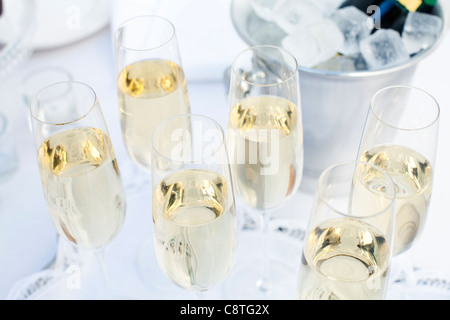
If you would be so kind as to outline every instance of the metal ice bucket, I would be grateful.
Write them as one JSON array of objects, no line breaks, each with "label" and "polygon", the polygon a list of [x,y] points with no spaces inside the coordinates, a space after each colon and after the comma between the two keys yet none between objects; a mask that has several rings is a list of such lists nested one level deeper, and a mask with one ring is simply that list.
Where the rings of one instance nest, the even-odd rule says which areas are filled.
[{"label": "metal ice bucket", "polygon": [[[314,191],[318,177],[328,167],[337,162],[351,160],[356,158],[367,114],[372,96],[379,90],[388,86],[400,84],[406,85],[410,84],[419,62],[437,48],[445,33],[444,31],[433,47],[413,57],[408,63],[391,68],[378,71],[366,71],[350,73],[338,72],[299,67],[304,136],[304,153],[305,157],[303,178],[301,189],[308,192]],[[270,43],[261,43],[253,40],[248,28],[250,20],[256,17],[249,0],[233,0],[231,7],[231,15],[235,29],[243,40],[251,46],[261,44],[280,45],[273,39],[269,39]],[[443,13],[444,20],[444,30],[446,30],[446,20]]]}]

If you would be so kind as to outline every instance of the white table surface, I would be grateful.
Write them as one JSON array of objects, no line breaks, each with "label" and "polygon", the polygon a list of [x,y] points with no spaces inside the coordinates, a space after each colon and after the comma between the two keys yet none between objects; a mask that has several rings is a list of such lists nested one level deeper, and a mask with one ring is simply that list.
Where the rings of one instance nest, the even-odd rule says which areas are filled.
[{"label": "white table surface", "polygon": [[[5,299],[16,282],[41,270],[53,259],[56,248],[56,232],[50,220],[44,200],[37,166],[34,143],[26,121],[26,108],[21,97],[21,79],[28,72],[38,67],[57,65],[68,69],[77,81],[85,82],[94,88],[102,107],[125,183],[128,187],[127,200],[128,209],[125,224],[121,232],[107,250],[108,267],[116,285],[139,298],[167,298],[186,297],[180,289],[174,296],[161,294],[145,286],[140,279],[136,266],[136,256],[142,243],[151,236],[151,198],[147,183],[142,184],[140,189],[131,188],[136,172],[125,150],[120,131],[115,82],[112,39],[110,29],[107,27],[94,35],[76,43],[57,49],[35,52],[29,60],[24,62],[10,77],[0,83],[0,110],[8,115],[12,137],[18,146],[20,167],[11,179],[0,182],[0,299]],[[425,230],[416,245],[403,256],[415,267],[441,270],[450,273],[450,256],[446,247],[448,227],[450,223],[450,212],[447,199],[450,193],[450,99],[450,36],[448,33],[438,50],[421,62],[413,80],[413,85],[424,89],[433,94],[441,106],[441,124],[433,194]],[[187,75],[189,95],[193,112],[210,116],[226,128],[228,115],[228,109],[222,75],[227,59],[231,65],[234,56],[246,47],[231,27],[227,11],[222,13],[228,29],[228,40],[232,45],[217,65],[211,68],[211,77],[205,77],[205,71],[194,73],[201,60],[201,51],[181,54]],[[292,224],[304,226],[308,218],[313,194],[301,191],[283,208],[273,214],[278,219],[289,219]],[[195,38],[195,34],[180,31],[178,37],[183,37],[181,49],[188,51],[189,36]],[[213,51],[204,51],[206,61],[211,64]],[[140,180],[148,178],[144,173],[140,173]],[[213,292],[212,297],[221,297],[219,292]],[[160,276],[159,269],[154,274]]]}]

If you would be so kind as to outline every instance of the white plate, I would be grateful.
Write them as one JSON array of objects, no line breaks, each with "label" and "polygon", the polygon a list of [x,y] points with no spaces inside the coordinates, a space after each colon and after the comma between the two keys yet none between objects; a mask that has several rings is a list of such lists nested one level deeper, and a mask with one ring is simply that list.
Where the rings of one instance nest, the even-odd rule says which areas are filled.
[{"label": "white plate", "polygon": [[35,0],[36,6],[36,32],[34,38],[34,46],[36,50],[50,49],[70,44],[87,37],[95,33],[108,25],[109,21],[110,11],[109,13],[110,0]]},{"label": "white plate", "polygon": [[[33,0],[3,0],[3,7],[4,11],[0,19],[0,43],[13,45],[17,42],[22,41],[27,41],[23,44],[35,49],[36,50],[50,49],[70,44],[87,37],[95,33],[108,25],[110,14],[110,0]],[[32,40],[24,39],[29,34],[28,29],[32,26]]]}]

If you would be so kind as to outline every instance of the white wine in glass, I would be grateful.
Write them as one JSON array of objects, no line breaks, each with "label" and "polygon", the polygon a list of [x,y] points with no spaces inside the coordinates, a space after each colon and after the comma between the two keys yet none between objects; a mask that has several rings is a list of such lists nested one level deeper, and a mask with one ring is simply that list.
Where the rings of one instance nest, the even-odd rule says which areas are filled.
[{"label": "white wine in glass", "polygon": [[396,225],[397,223],[396,236],[396,246],[395,250],[397,254],[408,249],[412,244],[417,236],[421,234],[427,215],[428,207],[431,197],[433,172],[431,165],[427,159],[420,154],[406,147],[395,145],[378,146],[365,152],[361,156],[359,160],[369,162],[381,168],[390,174],[398,187]]},{"label": "white wine in glass", "polygon": [[299,293],[299,298],[309,300],[320,300],[361,299],[365,300],[374,299],[382,299],[386,293],[388,273],[389,250],[387,242],[383,234],[371,226],[353,219],[344,218],[340,219],[329,220],[312,230],[307,240],[307,247],[304,252],[308,257],[303,257],[300,271],[302,288]]},{"label": "white wine in glass", "polygon": [[228,274],[235,259],[236,215],[233,202],[229,200],[227,181],[224,177],[213,171],[197,169],[192,169],[175,172],[160,182],[153,195],[153,216],[155,231],[155,249],[163,272],[177,285],[190,290],[206,290],[217,285]]},{"label": "white wine in glass", "polygon": [[327,169],[319,178],[304,246],[302,261],[299,268],[298,285],[298,299],[313,300],[360,300],[384,299],[387,290],[389,269],[392,250],[396,192],[396,188],[390,176],[376,166],[362,162],[346,162],[337,164]]},{"label": "white wine in glass", "polygon": [[160,122],[172,116],[191,112],[184,73],[182,68],[174,26],[171,22],[164,18],[156,16],[139,16],[126,21],[118,29],[115,34],[115,50],[117,78],[117,87],[122,135],[129,154],[135,163],[141,168],[150,172],[151,154],[151,140],[153,131]]},{"label": "white wine in glass", "polygon": [[154,132],[153,139],[152,175],[153,185],[153,216],[155,249],[160,268],[172,282],[183,288],[199,293],[212,289],[222,282],[230,272],[236,261],[237,243],[237,222],[233,189],[226,145],[221,127],[214,120],[198,115],[182,115],[173,117],[161,123]]},{"label": "white wine in glass", "polygon": [[120,174],[109,136],[104,132],[98,129],[89,127],[81,127],[55,133],[43,142],[38,151],[38,159],[44,192],[50,214],[59,234],[63,235],[70,241],[78,246],[86,248],[98,248],[110,242],[117,234],[123,223],[125,202]]},{"label": "white wine in glass", "polygon": [[[115,62],[120,121],[123,140],[130,157],[131,168],[130,189],[140,192],[151,188],[150,175],[142,175],[142,171],[151,173],[152,143],[152,136],[155,129],[161,122],[173,116],[190,113],[190,106],[185,76],[182,66],[174,25],[167,19],[159,16],[145,15],[131,18],[121,24],[115,33]],[[165,279],[163,275],[155,276],[160,270],[154,254],[153,238],[151,234],[148,239],[144,242],[138,254],[137,265],[140,276],[149,288],[172,295],[173,289],[170,282]]]},{"label": "white wine in glass", "polygon": [[297,127],[298,115],[297,106],[287,99],[274,96],[258,96],[246,98],[238,103],[231,109],[229,127],[229,144],[231,152],[236,152],[235,161],[232,166],[236,183],[237,191],[244,203],[252,208],[261,209],[273,208],[283,203],[287,197],[294,193],[297,189],[302,171],[302,150],[299,146],[302,142]]},{"label": "white wine in glass", "polygon": [[372,100],[361,141],[358,159],[375,165],[386,171],[393,179],[398,189],[397,200],[396,223],[394,253],[397,255],[408,250],[423,231],[431,198],[439,127],[439,107],[435,99],[423,90],[407,86],[393,86],[381,90],[375,94]]},{"label": "white wine in glass", "polygon": [[85,286],[102,292],[95,291],[96,298],[112,298],[114,290],[107,275],[103,257],[105,246],[115,239],[123,225],[126,211],[126,199],[119,169],[110,136],[97,98],[93,89],[82,83],[69,81],[53,84],[40,90],[30,102],[31,120],[43,190],[49,212],[58,234],[80,251],[93,253],[98,260],[103,276],[102,288],[91,284],[91,280],[84,281]]},{"label": "white wine in glass", "polygon": [[118,80],[118,93],[122,134],[130,154],[136,163],[148,169],[151,161],[151,139],[153,131],[160,122],[175,115],[189,113],[190,109],[187,93],[186,83],[182,68],[172,61],[160,59],[153,59],[134,63],[126,67],[120,72]]},{"label": "white wine in glass", "polygon": [[[240,53],[234,61],[231,70],[229,97],[230,110],[228,128],[228,142],[232,172],[237,196],[247,210],[256,212],[260,220],[259,258],[248,261],[227,280],[226,297],[234,299],[287,299],[295,297],[295,288],[293,284],[291,274],[295,277],[295,271],[270,258],[269,246],[275,247],[274,242],[270,242],[271,233],[267,231],[271,211],[283,205],[296,194],[302,178],[303,170],[303,128],[297,62],[293,55],[279,47],[262,45],[249,48]],[[281,251],[286,249],[280,246],[274,249]]]}]

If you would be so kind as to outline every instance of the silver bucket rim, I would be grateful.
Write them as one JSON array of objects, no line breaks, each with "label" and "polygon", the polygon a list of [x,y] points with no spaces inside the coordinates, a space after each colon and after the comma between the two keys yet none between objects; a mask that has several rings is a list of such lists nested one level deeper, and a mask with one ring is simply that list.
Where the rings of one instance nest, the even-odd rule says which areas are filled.
[{"label": "silver bucket rim", "polygon": [[[439,37],[433,45],[433,46],[415,55],[406,63],[386,68],[375,70],[369,70],[350,72],[329,70],[325,70],[303,67],[298,63],[298,68],[300,72],[307,73],[311,75],[331,77],[348,78],[362,78],[375,77],[398,72],[414,66],[430,55],[439,47],[446,35],[448,28],[448,17],[445,12],[446,8],[442,6],[441,2],[437,2],[442,14],[441,16],[443,20],[441,32]],[[232,23],[236,31],[244,42],[251,46],[262,45],[258,43],[254,43],[240,27],[239,23],[236,19],[235,11],[237,2],[240,4],[245,3],[241,0],[233,0],[230,7]]]}]

